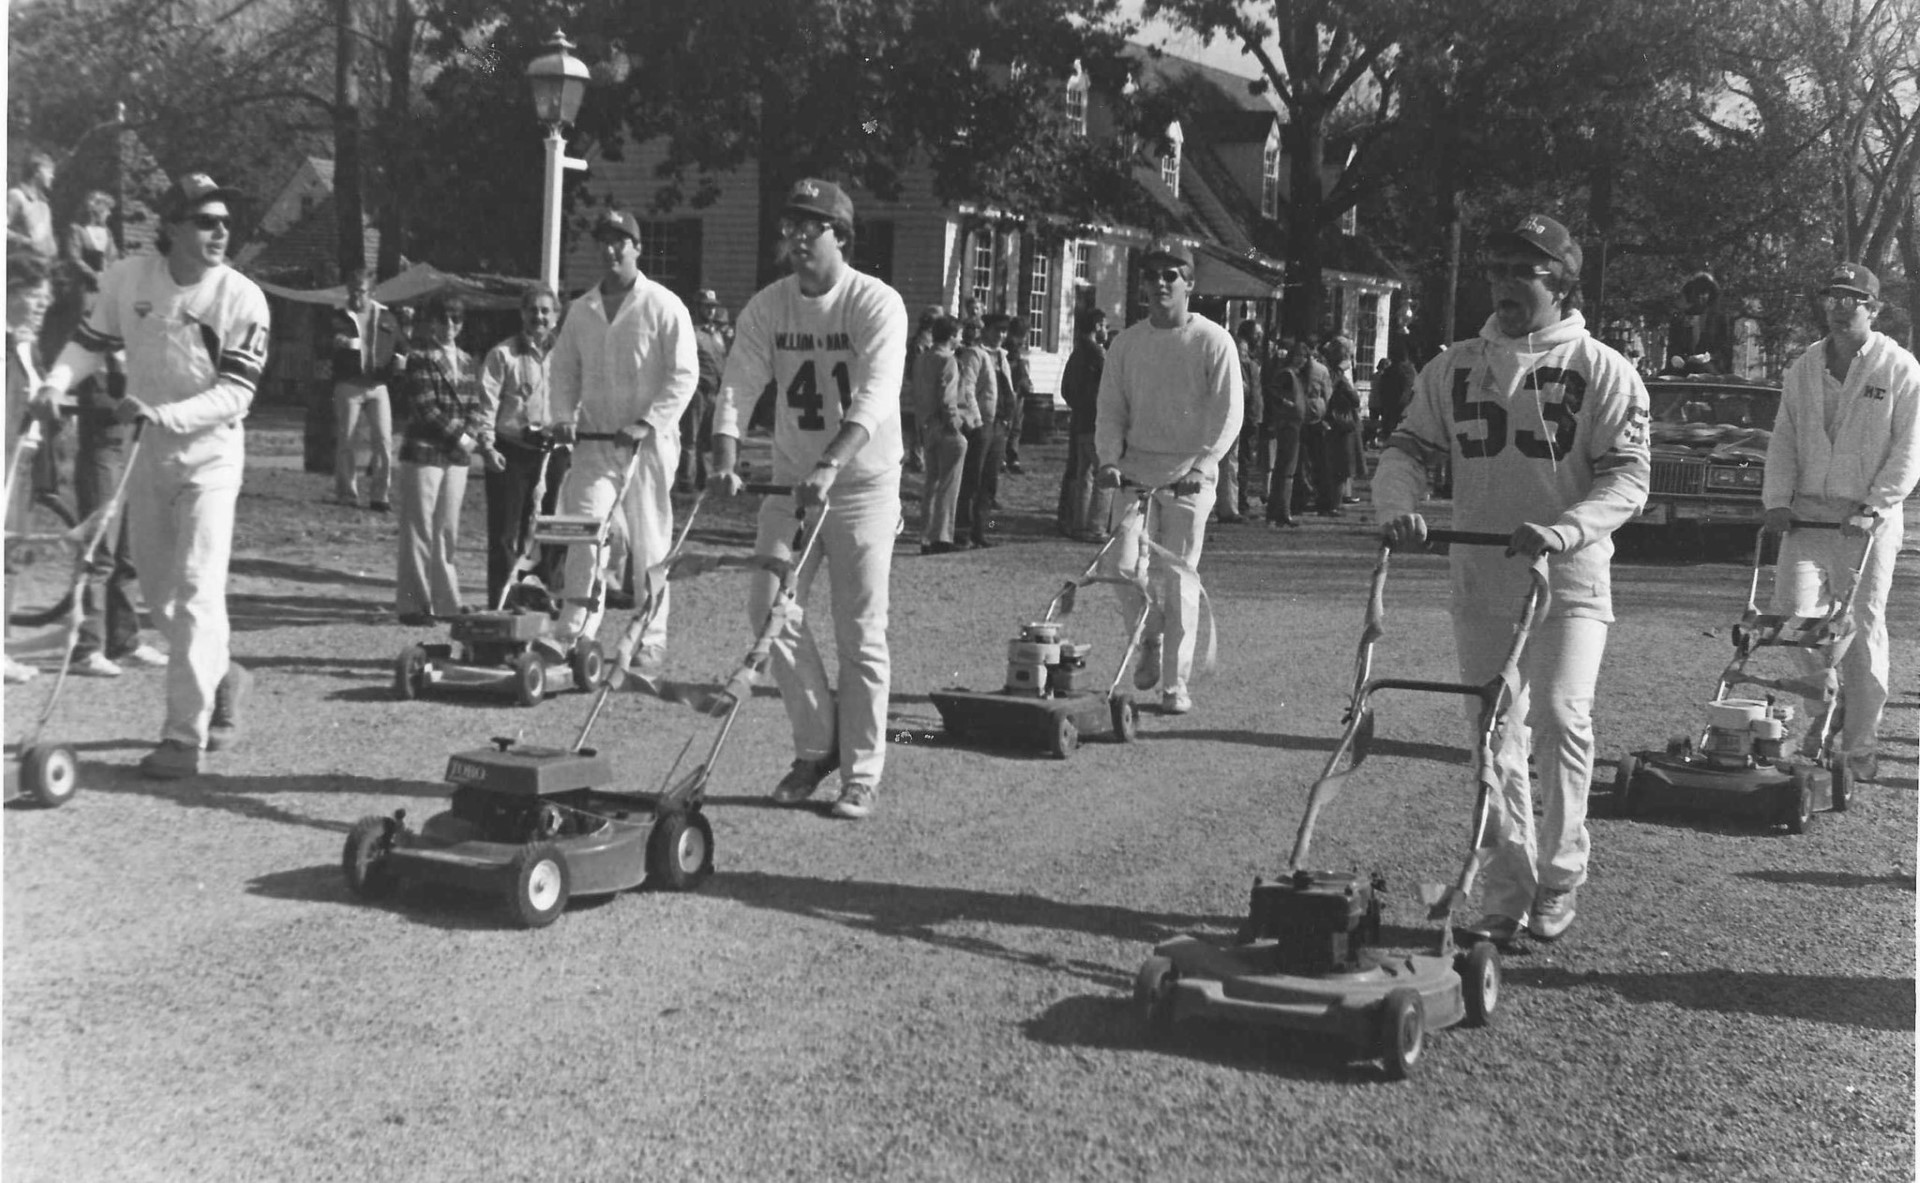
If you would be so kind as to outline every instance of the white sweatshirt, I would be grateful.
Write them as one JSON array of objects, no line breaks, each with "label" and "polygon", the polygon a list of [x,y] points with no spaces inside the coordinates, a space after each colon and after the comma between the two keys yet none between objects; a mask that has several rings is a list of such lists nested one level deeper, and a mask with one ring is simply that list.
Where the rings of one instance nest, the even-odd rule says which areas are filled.
[{"label": "white sweatshirt", "polygon": [[1785,374],[1781,404],[1766,458],[1763,504],[1767,508],[1791,508],[1797,517],[1818,521],[1842,521],[1861,504],[1883,515],[1901,505],[1920,479],[1920,361],[1883,334],[1873,331],[1838,386],[1839,416],[1830,434],[1824,423],[1827,384],[1833,381],[1826,372],[1824,338],[1798,358]]},{"label": "white sweatshirt", "polygon": [[641,422],[651,425],[656,439],[677,440],[679,420],[699,381],[696,343],[691,318],[683,302],[665,287],[641,275],[609,323],[601,290],[597,285],[572,302],[554,345],[549,362],[549,401],[553,423],[573,423],[582,431],[606,433]]},{"label": "white sweatshirt", "polygon": [[837,480],[897,479],[904,455],[900,418],[900,397],[909,331],[907,313],[899,293],[879,279],[848,267],[830,290],[814,298],[803,293],[795,276],[784,277],[756,293],[740,316],[715,411],[712,433],[741,439],[757,398],[770,381],[775,384],[774,483],[789,484],[809,473],[844,422],[865,427],[869,441],[845,463]]},{"label": "white sweatshirt", "polygon": [[1145,319],[1121,331],[1109,346],[1099,388],[1094,447],[1102,465],[1114,465],[1136,483],[1155,486],[1169,483],[1191,470],[1216,476],[1220,459],[1239,435],[1244,407],[1243,380],[1235,341],[1223,326],[1192,313],[1181,327],[1161,330]]},{"label": "white sweatshirt", "polygon": [[[1509,535],[1524,522],[1547,526],[1564,547],[1549,558],[1550,615],[1612,620],[1610,592],[1611,533],[1645,505],[1650,472],[1648,395],[1631,362],[1590,336],[1577,309],[1556,325],[1524,338],[1505,337],[1490,317],[1477,338],[1457,343],[1420,372],[1411,404],[1381,458],[1371,489],[1379,521],[1414,512],[1427,491],[1428,463],[1450,455],[1453,468],[1453,528]],[[1454,547],[1451,553],[1455,612],[1512,611],[1527,586],[1526,565],[1496,547]]]}]

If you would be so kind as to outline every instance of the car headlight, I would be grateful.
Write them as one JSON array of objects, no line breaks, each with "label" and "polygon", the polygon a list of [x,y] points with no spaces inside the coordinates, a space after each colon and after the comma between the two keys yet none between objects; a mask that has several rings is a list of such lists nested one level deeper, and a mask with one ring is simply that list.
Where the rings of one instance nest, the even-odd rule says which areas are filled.
[{"label": "car headlight", "polygon": [[1707,476],[1707,486],[1714,489],[1751,490],[1760,488],[1764,482],[1764,469],[1756,465],[1735,467],[1710,467]]}]

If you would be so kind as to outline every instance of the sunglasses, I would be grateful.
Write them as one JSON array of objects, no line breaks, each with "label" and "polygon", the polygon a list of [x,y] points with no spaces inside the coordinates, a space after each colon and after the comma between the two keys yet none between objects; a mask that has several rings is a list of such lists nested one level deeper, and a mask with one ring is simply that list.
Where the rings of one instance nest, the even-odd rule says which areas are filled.
[{"label": "sunglasses", "polygon": [[1529,262],[1508,262],[1488,261],[1483,266],[1486,277],[1493,282],[1508,278],[1525,281],[1547,278],[1552,272],[1550,266]]},{"label": "sunglasses", "polygon": [[1162,268],[1158,269],[1149,269],[1144,272],[1144,277],[1149,281],[1159,281],[1171,285],[1184,279],[1186,274],[1182,268]]},{"label": "sunglasses", "polygon": [[786,237],[798,237],[804,240],[811,240],[819,237],[828,231],[829,225],[825,220],[816,218],[796,219],[783,216],[779,222],[780,233]]},{"label": "sunglasses", "polygon": [[1869,298],[1855,293],[1830,291],[1822,293],[1821,298],[1827,303],[1842,307],[1855,307],[1868,302]]},{"label": "sunglasses", "polygon": [[231,223],[230,218],[222,215],[196,214],[187,219],[198,229],[209,232],[230,227]]}]

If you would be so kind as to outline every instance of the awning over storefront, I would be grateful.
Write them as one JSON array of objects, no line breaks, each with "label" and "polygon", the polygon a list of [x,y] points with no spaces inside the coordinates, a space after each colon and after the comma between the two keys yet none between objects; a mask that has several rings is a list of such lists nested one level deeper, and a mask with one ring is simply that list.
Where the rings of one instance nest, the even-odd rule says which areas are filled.
[{"label": "awning over storefront", "polygon": [[1251,260],[1244,260],[1203,246],[1196,252],[1194,290],[1195,296],[1230,299],[1279,299],[1282,295],[1283,272]]}]

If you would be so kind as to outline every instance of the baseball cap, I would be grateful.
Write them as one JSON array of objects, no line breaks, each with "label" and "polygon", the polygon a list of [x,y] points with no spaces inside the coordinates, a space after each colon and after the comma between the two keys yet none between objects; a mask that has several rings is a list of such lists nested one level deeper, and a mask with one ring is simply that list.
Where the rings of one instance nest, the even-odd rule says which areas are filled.
[{"label": "baseball cap", "polygon": [[230,203],[239,201],[243,195],[239,190],[218,185],[209,174],[196,172],[183,175],[170,187],[162,201],[163,217],[169,221],[178,221],[190,215],[201,205],[214,200]]},{"label": "baseball cap", "polygon": [[852,226],[854,215],[852,202],[839,186],[831,182],[815,178],[805,178],[794,184],[783,207],[783,211],[812,215]]},{"label": "baseball cap", "polygon": [[1582,270],[1583,250],[1562,224],[1551,218],[1538,214],[1528,214],[1521,218],[1509,229],[1493,233],[1486,241],[1490,250],[1516,246],[1536,251],[1562,262],[1575,276]]},{"label": "baseball cap", "polygon": [[1848,262],[1836,265],[1828,275],[1822,288],[1822,292],[1839,291],[1849,292],[1871,299],[1879,299],[1880,283],[1874,272],[1856,263]]},{"label": "baseball cap", "polygon": [[636,242],[640,242],[640,233],[637,223],[631,214],[624,211],[609,209],[602,212],[595,221],[592,233],[595,239],[599,239],[610,233],[622,234]]},{"label": "baseball cap", "polygon": [[698,305],[717,306],[719,302],[716,291],[712,289],[700,289],[696,294],[694,303]]},{"label": "baseball cap", "polygon": [[1157,259],[1169,261],[1184,266],[1193,267],[1194,259],[1191,249],[1183,242],[1168,235],[1154,238],[1147,246],[1142,255],[1142,262],[1151,262]]}]

